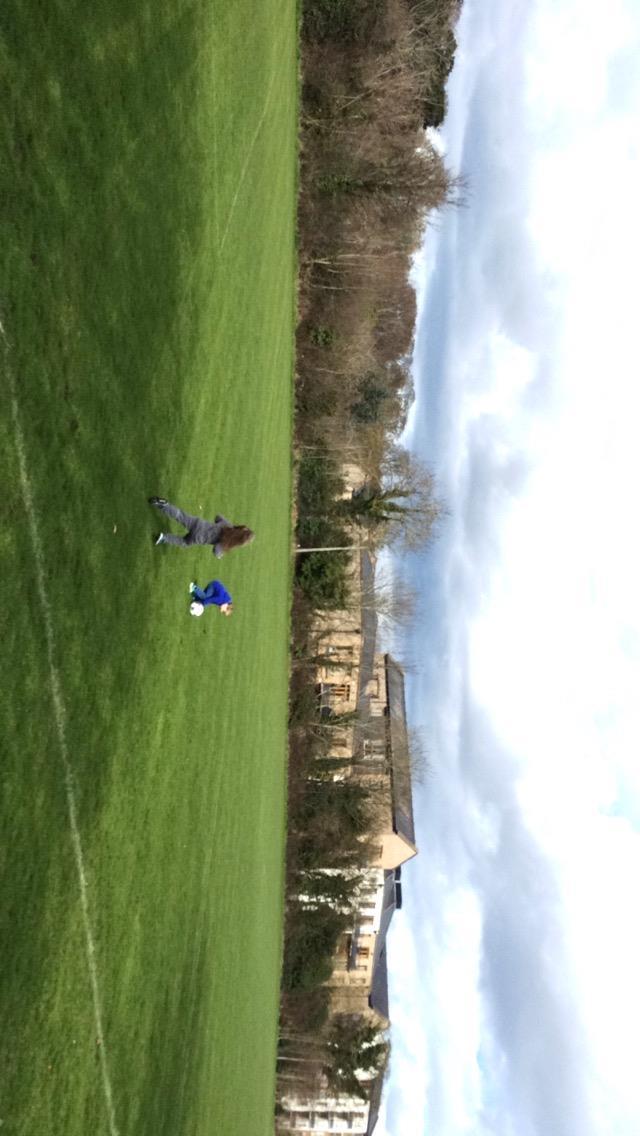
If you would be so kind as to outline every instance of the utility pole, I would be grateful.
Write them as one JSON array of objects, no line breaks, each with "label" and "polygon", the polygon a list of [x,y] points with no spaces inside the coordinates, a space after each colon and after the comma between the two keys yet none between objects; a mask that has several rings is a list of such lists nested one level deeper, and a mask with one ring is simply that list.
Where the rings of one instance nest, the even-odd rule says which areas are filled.
[{"label": "utility pole", "polygon": [[309,548],[305,547],[298,547],[294,550],[294,554],[298,554],[315,552],[336,551],[358,551],[363,552],[368,550],[366,546],[352,545],[347,546],[325,546]]}]

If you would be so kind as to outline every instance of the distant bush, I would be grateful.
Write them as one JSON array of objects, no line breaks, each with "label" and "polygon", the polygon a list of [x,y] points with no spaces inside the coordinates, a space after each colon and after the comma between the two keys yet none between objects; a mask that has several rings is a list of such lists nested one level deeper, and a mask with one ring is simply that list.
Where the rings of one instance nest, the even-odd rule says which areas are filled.
[{"label": "distant bush", "polygon": [[302,7],[302,24],[303,36],[308,40],[320,42],[328,40],[340,40],[344,42],[352,42],[364,40],[370,32],[379,10],[383,5],[382,0],[304,0]]},{"label": "distant bush", "polygon": [[[348,553],[339,551],[332,552],[314,552],[307,555],[299,554],[296,569],[296,579],[306,596],[317,610],[344,610],[349,604],[349,587],[347,577],[349,562]],[[324,535],[319,535],[319,539],[332,541],[337,538],[333,535],[338,530],[325,528]],[[323,529],[318,529],[319,534],[323,533]]]},{"label": "distant bush", "polygon": [[304,796],[298,805],[293,822],[298,830],[297,851],[298,863],[301,871],[309,871],[316,868],[333,868],[356,867],[366,862],[369,851],[365,838],[371,826],[372,808],[372,798],[369,790],[362,784],[352,780],[340,781],[322,779],[308,782]]},{"label": "distant bush", "polygon": [[299,909],[289,918],[285,945],[282,983],[284,991],[310,991],[322,985],[331,975],[333,958],[339,938],[347,926],[347,916],[326,905],[308,910]]},{"label": "distant bush", "polygon": [[358,393],[358,400],[351,405],[351,416],[358,422],[365,424],[378,422],[381,418],[384,405],[391,397],[390,391],[373,375],[367,375],[361,381]]},{"label": "distant bush", "polygon": [[317,695],[313,686],[307,680],[307,683],[298,685],[293,688],[290,695],[289,722],[290,726],[296,726],[300,724],[305,724],[313,720],[317,715]]},{"label": "distant bush", "polygon": [[344,494],[344,480],[338,470],[336,462],[325,447],[319,445],[314,451],[303,455],[298,466],[297,496],[299,511],[303,520],[307,518],[327,518],[334,510],[335,499]]},{"label": "distant bush", "polygon": [[320,193],[327,194],[354,194],[363,191],[366,187],[363,180],[348,172],[343,171],[324,174],[319,175],[317,182],[317,187]]},{"label": "distant bush", "polygon": [[[336,519],[336,500],[343,493],[344,482],[337,470],[336,463],[322,447],[302,457],[298,471],[298,511],[297,540],[300,547],[348,546],[353,542],[347,531]],[[348,552],[323,552],[299,553],[296,559],[296,580],[313,608],[321,610],[346,608],[349,596],[347,573],[349,565]]]},{"label": "distant bush", "polygon": [[335,332],[331,328],[323,326],[315,326],[310,328],[309,335],[311,342],[318,346],[325,347],[331,346],[334,342],[335,338]]},{"label": "distant bush", "polygon": [[281,1012],[282,1020],[286,1028],[302,1034],[308,1034],[320,1031],[327,1021],[329,1014],[330,992],[329,988],[325,986],[320,986],[310,990],[292,990],[283,993]]}]

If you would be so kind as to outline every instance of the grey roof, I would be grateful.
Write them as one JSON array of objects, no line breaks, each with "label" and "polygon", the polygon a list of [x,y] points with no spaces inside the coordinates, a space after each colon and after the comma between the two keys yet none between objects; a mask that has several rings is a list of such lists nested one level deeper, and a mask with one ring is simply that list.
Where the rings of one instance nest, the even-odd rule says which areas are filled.
[{"label": "grey roof", "polygon": [[[377,616],[375,610],[363,607],[361,614],[361,632],[362,636],[359,679],[358,684],[358,709],[362,716],[367,717],[369,710],[369,698],[365,693],[367,685],[373,677],[377,627]],[[363,551],[360,558],[361,590],[363,596],[372,592],[375,572],[375,564],[369,552]]]},{"label": "grey roof", "polygon": [[396,875],[395,870],[385,870],[384,874],[383,897],[380,927],[376,941],[376,949],[378,943],[384,940],[394,912],[396,909]]},{"label": "grey roof", "polygon": [[384,1084],[384,1072],[382,1072],[372,1084],[370,1100],[370,1105],[366,1136],[371,1136],[378,1121]]},{"label": "grey roof", "polygon": [[[376,646],[377,626],[377,614],[372,608],[363,606],[361,612],[361,651],[360,655],[357,696],[357,710],[359,719],[356,723],[354,733],[354,754],[361,753],[363,736],[370,714],[370,696],[366,693],[367,687],[373,678]],[[362,550],[360,558],[361,592],[363,596],[372,593],[375,573],[375,563],[370,553]]]},{"label": "grey roof", "polygon": [[386,936],[394,913],[397,907],[396,873],[392,870],[384,872],[384,879],[383,900],[380,926],[375,942],[371,988],[369,996],[369,1005],[385,1018],[389,1018]]},{"label": "grey roof", "polygon": [[[394,913],[398,907],[398,893],[400,888],[401,870],[397,869],[385,871],[384,877],[383,904],[380,927],[376,940],[371,988],[369,996],[369,1005],[388,1021],[389,1019],[389,1008],[387,954],[386,936]],[[366,1136],[371,1136],[378,1121],[384,1080],[384,1071],[372,1085],[369,1115]]]},{"label": "grey roof", "polygon": [[388,653],[385,658],[389,733],[389,743],[392,785],[393,813],[393,830],[415,845],[415,832],[412,803],[411,772],[407,730],[404,688],[404,674],[401,667]]},{"label": "grey roof", "polygon": [[388,1021],[389,1015],[388,978],[386,945],[383,945],[374,970],[368,999],[370,1007]]}]

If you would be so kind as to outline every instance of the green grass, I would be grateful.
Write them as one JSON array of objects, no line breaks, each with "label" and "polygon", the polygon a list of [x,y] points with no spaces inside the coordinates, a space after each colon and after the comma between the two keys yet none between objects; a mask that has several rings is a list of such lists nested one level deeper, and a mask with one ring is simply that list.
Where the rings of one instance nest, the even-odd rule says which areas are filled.
[{"label": "green grass", "polygon": [[[40,540],[83,853],[116,1121],[119,1134],[257,1136],[271,1131],[281,939],[290,569],[290,457],[297,81],[296,5],[265,1],[104,0],[96,6],[61,0],[6,0],[0,12],[0,314],[6,338],[0,341],[0,726],[0,1114],[3,1136],[109,1134],[81,905],[31,528],[20,477],[10,393],[14,388]],[[257,530],[256,542],[217,563],[208,549],[153,548],[150,538],[158,519],[145,501],[154,492],[206,516],[218,511]],[[221,577],[237,605],[230,621],[211,611],[197,622],[187,615],[187,583]]]}]

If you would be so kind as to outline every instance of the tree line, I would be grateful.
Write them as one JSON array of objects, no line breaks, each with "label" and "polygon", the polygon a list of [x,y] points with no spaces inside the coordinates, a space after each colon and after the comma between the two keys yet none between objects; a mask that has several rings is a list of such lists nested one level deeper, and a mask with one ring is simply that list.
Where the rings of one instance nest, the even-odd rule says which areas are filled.
[{"label": "tree line", "polygon": [[[360,871],[370,858],[366,838],[376,806],[374,786],[333,778],[346,758],[335,756],[332,731],[346,724],[340,716],[321,719],[315,688],[317,665],[331,665],[313,626],[315,613],[371,605],[388,618],[405,615],[411,603],[380,594],[355,592],[349,567],[353,545],[375,549],[393,541],[414,547],[430,540],[442,511],[432,475],[397,444],[412,397],[409,369],[415,322],[415,295],[409,281],[410,264],[432,212],[460,199],[461,187],[423,131],[426,125],[438,126],[445,113],[445,84],[455,53],[454,26],[460,0],[303,0],[301,12],[301,101],[298,224],[299,271],[295,439],[297,460],[296,543],[299,549],[346,549],[296,555],[293,607],[285,944],[282,983],[279,1095],[322,1078],[337,1091],[359,1092],[356,1070],[385,1064],[387,1048],[372,1025],[329,1015],[329,979],[337,946],[357,904]],[[362,485],[346,496],[341,467],[349,459],[363,471]]]}]

